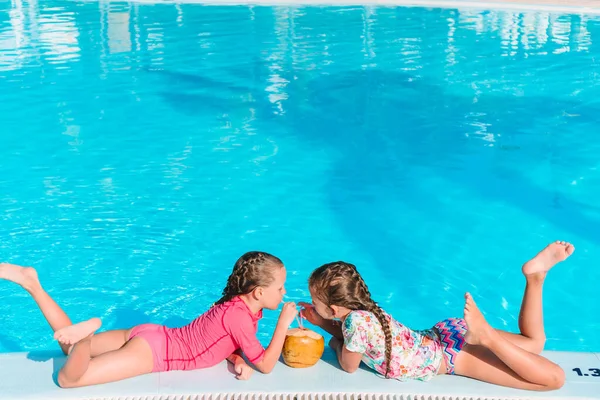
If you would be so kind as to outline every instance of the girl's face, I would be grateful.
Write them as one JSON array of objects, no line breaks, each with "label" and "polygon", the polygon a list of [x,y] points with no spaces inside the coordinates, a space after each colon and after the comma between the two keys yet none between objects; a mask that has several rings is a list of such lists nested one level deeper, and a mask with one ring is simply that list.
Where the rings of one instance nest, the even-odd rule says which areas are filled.
[{"label": "girl's face", "polygon": [[334,313],[332,309],[317,298],[314,293],[312,289],[310,289],[311,296],[313,307],[314,305],[315,310],[322,318],[330,320],[334,319],[335,317]]},{"label": "girl's face", "polygon": [[261,290],[260,295],[261,308],[266,308],[272,310],[276,310],[279,306],[283,299],[283,296],[287,293],[284,286],[286,279],[286,269],[283,267],[274,269],[274,280],[269,286],[258,288]]}]

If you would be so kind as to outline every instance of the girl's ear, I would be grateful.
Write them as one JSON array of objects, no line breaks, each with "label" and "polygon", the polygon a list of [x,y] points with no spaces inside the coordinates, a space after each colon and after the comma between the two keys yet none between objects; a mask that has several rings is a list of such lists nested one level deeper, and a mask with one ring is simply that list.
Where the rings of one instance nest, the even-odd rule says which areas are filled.
[{"label": "girl's ear", "polygon": [[252,295],[255,300],[259,300],[263,295],[264,294],[264,290],[263,288],[259,286],[252,291]]},{"label": "girl's ear", "polygon": [[339,315],[340,311],[339,307],[335,305],[332,305],[328,307],[331,309],[333,317],[335,318],[339,318]]}]

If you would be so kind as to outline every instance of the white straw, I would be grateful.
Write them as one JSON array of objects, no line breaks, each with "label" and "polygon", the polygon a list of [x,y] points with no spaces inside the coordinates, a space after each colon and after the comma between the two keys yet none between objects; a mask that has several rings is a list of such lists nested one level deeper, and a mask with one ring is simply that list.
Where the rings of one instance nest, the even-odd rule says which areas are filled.
[{"label": "white straw", "polygon": [[297,315],[296,318],[298,324],[301,329],[303,329],[302,317],[301,315]]}]

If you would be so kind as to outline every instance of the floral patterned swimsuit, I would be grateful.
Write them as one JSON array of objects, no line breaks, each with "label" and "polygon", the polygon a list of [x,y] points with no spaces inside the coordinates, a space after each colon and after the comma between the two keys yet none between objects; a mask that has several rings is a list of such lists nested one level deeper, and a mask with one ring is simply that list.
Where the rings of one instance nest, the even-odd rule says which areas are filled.
[{"label": "floral patterned swimsuit", "polygon": [[[442,321],[429,330],[414,331],[397,322],[386,313],[384,313],[390,323],[392,334],[392,354],[388,378],[403,380],[413,379],[427,381],[437,374],[443,359],[447,362],[447,373],[454,374],[454,359],[464,344],[465,325],[463,320],[454,318]],[[385,352],[385,338],[381,325],[373,313],[365,311],[352,311],[346,317],[342,325],[342,330],[345,346],[349,351],[363,354],[362,361],[379,374],[385,376],[386,371]]]}]

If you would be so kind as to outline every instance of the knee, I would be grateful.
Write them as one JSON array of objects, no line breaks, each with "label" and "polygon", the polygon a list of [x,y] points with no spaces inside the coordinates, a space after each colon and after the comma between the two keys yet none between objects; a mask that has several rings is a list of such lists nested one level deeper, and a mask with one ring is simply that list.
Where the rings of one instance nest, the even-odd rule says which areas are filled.
[{"label": "knee", "polygon": [[547,387],[548,390],[556,390],[561,388],[564,386],[566,377],[565,378],[565,373],[563,369],[557,365],[556,366],[550,375],[550,378]]},{"label": "knee", "polygon": [[65,375],[62,370],[58,372],[57,380],[58,386],[62,388],[70,388],[74,387],[74,382],[68,379]]}]

